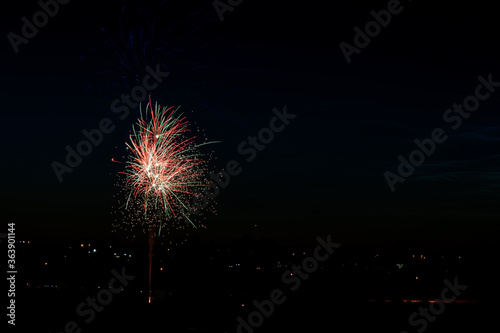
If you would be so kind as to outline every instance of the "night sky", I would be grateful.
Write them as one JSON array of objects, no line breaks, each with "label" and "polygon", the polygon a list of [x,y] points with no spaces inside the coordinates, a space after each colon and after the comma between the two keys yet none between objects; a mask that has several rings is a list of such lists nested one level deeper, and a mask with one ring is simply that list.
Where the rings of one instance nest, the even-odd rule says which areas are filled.
[{"label": "night sky", "polygon": [[[40,6],[33,0],[7,4],[2,13],[2,76],[0,91],[2,99],[2,204],[4,220],[17,223],[18,238],[55,242],[85,237],[106,239],[110,234],[117,177],[121,165],[110,162],[125,155],[125,142],[138,114],[134,108],[124,120],[111,111],[111,103],[143,80],[147,68],[160,63],[171,73],[150,95],[162,105],[179,105],[210,140],[222,142],[212,146],[215,158],[211,163],[214,171],[222,170],[230,159],[240,161],[242,170],[216,198],[218,214],[205,213],[207,229],[199,232],[205,239],[228,240],[246,234],[290,243],[308,241],[330,232],[339,242],[372,243],[414,240],[447,244],[488,242],[498,240],[500,145],[500,86],[456,129],[442,118],[446,111],[475,93],[479,76],[500,82],[497,11],[493,2],[450,2],[438,5],[430,1],[401,1],[399,14],[393,14],[389,23],[347,62],[339,45],[343,42],[354,45],[355,27],[364,28],[373,18],[369,11],[387,9],[388,1],[331,3],[323,0],[302,2],[245,0],[220,20],[211,1],[70,1],[15,53],[7,36],[10,31],[20,35],[23,15],[31,19]],[[97,128],[102,118],[111,118],[116,128],[60,182],[51,165],[54,161],[64,163],[67,145],[74,147],[84,138],[81,130]],[[387,171],[397,174],[400,155],[407,158],[416,147],[414,140],[429,139],[434,128],[442,128],[449,137],[402,183],[398,183],[392,193],[383,174]],[[281,110],[286,106],[288,112],[297,116],[249,163],[238,151],[238,145],[269,125],[273,108]]]}]

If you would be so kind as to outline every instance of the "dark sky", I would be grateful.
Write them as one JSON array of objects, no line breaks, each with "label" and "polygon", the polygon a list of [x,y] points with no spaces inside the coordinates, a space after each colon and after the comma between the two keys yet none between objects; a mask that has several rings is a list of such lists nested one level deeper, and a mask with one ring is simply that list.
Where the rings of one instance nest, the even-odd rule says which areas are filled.
[{"label": "dark sky", "polygon": [[[145,67],[161,63],[172,73],[153,93],[153,98],[165,105],[180,105],[211,140],[223,141],[214,146],[213,170],[220,170],[231,158],[242,162],[243,171],[218,195],[217,215],[206,214],[206,238],[229,239],[245,234],[292,242],[313,239],[318,235],[332,233],[341,242],[394,242],[411,240],[451,243],[481,243],[498,239],[499,127],[500,90],[492,95],[454,131],[442,118],[445,111],[475,92],[480,75],[500,80],[497,14],[493,3],[477,1],[473,3],[417,1],[401,1],[402,9],[348,64],[338,44],[345,42],[353,45],[356,25],[362,29],[373,18],[369,11],[387,9],[387,1],[304,2],[245,0],[220,22],[211,1],[109,1],[73,1],[60,6],[58,13],[15,53],[7,36],[10,31],[20,35],[23,15],[30,19],[41,8],[34,0],[8,4],[2,15],[2,64],[3,170],[2,203],[5,221],[17,222],[20,237],[52,241],[83,237],[107,238],[111,225],[118,166],[109,160],[123,155],[125,141],[137,114],[120,121],[109,109],[112,101],[135,86],[145,73]],[[81,130],[95,128],[104,117],[112,118],[117,128],[60,183],[52,169],[52,161],[65,162],[65,145],[75,146],[83,138]],[[392,193],[384,177],[385,171],[397,172],[400,154],[407,157],[416,147],[413,141],[427,139],[434,128],[444,128],[449,138]],[[286,106],[290,113],[299,115],[250,163],[236,151],[239,143],[268,125],[274,108]]]}]

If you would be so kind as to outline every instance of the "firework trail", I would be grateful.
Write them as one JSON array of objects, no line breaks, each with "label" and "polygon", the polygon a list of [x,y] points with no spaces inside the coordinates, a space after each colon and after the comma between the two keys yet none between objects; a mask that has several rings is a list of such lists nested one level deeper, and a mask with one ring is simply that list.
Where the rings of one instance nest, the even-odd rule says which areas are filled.
[{"label": "firework trail", "polygon": [[[129,192],[124,208],[140,208],[144,213],[143,218],[147,225],[149,245],[149,303],[151,299],[151,273],[153,248],[156,226],[155,221],[159,220],[158,227],[158,237],[162,231],[163,220],[172,220],[183,217],[196,228],[195,224],[189,219],[188,214],[192,208],[190,203],[193,196],[198,196],[195,192],[196,188],[208,186],[208,177],[205,177],[205,161],[198,147],[215,142],[195,143],[196,136],[188,137],[188,122],[182,113],[178,113],[178,108],[153,106],[150,99],[144,111],[140,108],[140,118],[132,130],[129,141],[126,145],[129,155],[124,171],[119,173],[126,175],[125,187]],[[162,210],[162,214],[157,213]]]}]

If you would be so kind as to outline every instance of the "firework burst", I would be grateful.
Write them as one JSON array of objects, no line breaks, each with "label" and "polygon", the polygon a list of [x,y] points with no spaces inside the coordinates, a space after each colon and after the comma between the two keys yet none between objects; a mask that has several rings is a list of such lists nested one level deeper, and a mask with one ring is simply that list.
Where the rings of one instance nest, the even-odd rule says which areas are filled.
[{"label": "firework burst", "polygon": [[[137,200],[140,196],[146,217],[149,208],[152,204],[155,208],[162,207],[167,219],[174,218],[181,216],[185,218],[196,228],[194,224],[189,218],[187,214],[190,208],[189,202],[192,196],[196,195],[194,191],[196,187],[202,187],[207,186],[203,173],[204,161],[198,148],[208,143],[195,144],[196,137],[187,137],[188,125],[186,118],[173,107],[161,107],[156,104],[153,109],[151,99],[147,107],[148,111],[144,115],[141,108],[141,116],[130,137],[130,142],[126,144],[130,154],[124,173],[127,178],[126,184],[131,187],[126,207],[127,209],[130,200]],[[146,120],[148,112],[151,119]],[[159,231],[161,232],[161,222]]]}]

